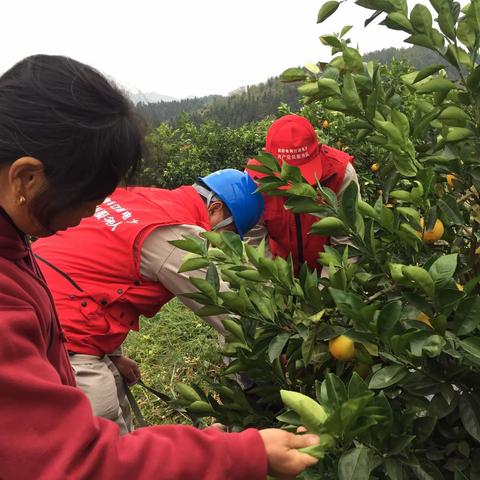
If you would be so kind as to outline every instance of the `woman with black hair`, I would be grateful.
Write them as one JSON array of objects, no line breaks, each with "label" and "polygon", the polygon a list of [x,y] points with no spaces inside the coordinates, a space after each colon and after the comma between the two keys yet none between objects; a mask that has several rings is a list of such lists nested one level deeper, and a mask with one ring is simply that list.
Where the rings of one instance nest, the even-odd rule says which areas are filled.
[{"label": "woman with black hair", "polygon": [[118,427],[111,421],[93,416],[88,400],[75,384],[51,296],[32,255],[26,235],[47,236],[78,224],[82,217],[92,215],[97,204],[113,191],[117,184],[135,171],[140,161],[142,134],[129,103],[122,94],[101,75],[89,67],[66,57],[39,55],[24,59],[0,77],[0,327],[0,408],[2,423],[0,434],[0,476],[1,480],[112,479],[263,479],[269,473],[290,479],[316,460],[295,450],[318,441],[317,437],[310,435],[298,436],[274,429],[259,431],[252,429],[239,433],[224,433],[214,428],[201,431],[188,426],[161,426],[145,428],[120,437]]}]

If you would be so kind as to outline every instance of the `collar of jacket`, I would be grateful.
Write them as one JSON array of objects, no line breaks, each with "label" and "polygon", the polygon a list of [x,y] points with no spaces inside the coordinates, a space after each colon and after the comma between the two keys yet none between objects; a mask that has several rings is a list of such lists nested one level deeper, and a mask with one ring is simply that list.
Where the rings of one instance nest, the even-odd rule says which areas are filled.
[{"label": "collar of jacket", "polygon": [[27,241],[24,233],[22,232],[15,226],[10,218],[2,208],[0,208],[0,257],[1,257],[13,260],[17,260],[26,257],[28,254]]}]

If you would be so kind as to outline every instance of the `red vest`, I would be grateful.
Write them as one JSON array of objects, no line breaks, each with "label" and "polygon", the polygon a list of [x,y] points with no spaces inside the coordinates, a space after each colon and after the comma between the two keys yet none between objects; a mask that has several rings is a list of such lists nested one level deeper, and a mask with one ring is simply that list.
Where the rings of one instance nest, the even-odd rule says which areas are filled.
[{"label": "red vest", "polygon": [[140,255],[144,239],[158,226],[178,225],[182,224],[199,226],[207,230],[211,229],[207,210],[203,201],[193,187],[185,186],[171,191],[157,188],[119,188],[97,208],[94,216],[85,219],[76,227],[34,242],[33,249],[53,295],[61,323],[66,335],[68,350],[77,353],[100,355],[111,353],[121,345],[130,330],[138,330],[138,320],[140,315],[151,317],[174,296],[161,283],[145,280],[140,274]]},{"label": "red vest", "polygon": [[[279,256],[286,259],[291,252],[294,262],[295,270],[298,271],[298,253],[296,216],[284,207],[286,201],[286,197],[264,194],[265,208],[263,220],[268,232],[270,243],[270,248],[273,256]],[[318,176],[321,184],[337,193],[343,182],[347,165],[353,161],[353,157],[344,152],[325,145],[320,145],[320,162]],[[323,251],[325,245],[328,241],[328,237],[308,234],[313,223],[319,220],[318,217],[308,214],[296,215],[300,224],[303,252],[303,258],[310,268],[314,269],[321,268],[317,261],[319,252]],[[249,169],[247,164],[247,170],[254,180],[266,175]],[[257,160],[251,159],[248,164],[258,164]]]}]

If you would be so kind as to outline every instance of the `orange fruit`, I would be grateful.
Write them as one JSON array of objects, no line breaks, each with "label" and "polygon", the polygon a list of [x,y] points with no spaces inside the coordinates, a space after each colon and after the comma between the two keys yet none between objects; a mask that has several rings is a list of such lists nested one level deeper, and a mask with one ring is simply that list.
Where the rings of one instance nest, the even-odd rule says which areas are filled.
[{"label": "orange fruit", "polygon": [[347,361],[352,359],[355,355],[355,349],[354,342],[349,338],[343,335],[342,335],[329,341],[329,352],[335,359],[340,360]]},{"label": "orange fruit", "polygon": [[417,320],[427,325],[431,328],[433,328],[431,323],[430,321],[430,317],[423,312],[420,312],[417,317]]},{"label": "orange fruit", "polygon": [[322,123],[322,128],[327,129],[329,128],[329,124],[328,120],[324,120]]},{"label": "orange fruit", "polygon": [[444,233],[444,226],[441,220],[439,219],[436,220],[433,230],[424,230],[424,220],[422,217],[420,220],[420,224],[422,228],[422,231],[416,233],[424,242],[428,244],[432,244],[438,240],[441,239]]},{"label": "orange fruit", "polygon": [[373,173],[375,173],[380,169],[380,165],[377,163],[373,163],[375,164],[372,164],[370,168]]},{"label": "orange fruit", "polygon": [[456,175],[452,174],[447,174],[446,176],[446,180],[449,187],[452,189],[455,187],[455,182],[459,181],[458,180],[458,178]]}]

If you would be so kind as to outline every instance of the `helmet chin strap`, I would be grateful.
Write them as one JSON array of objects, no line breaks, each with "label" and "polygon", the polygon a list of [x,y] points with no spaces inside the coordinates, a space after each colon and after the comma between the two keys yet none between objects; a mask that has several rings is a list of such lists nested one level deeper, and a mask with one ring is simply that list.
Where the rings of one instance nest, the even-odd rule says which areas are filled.
[{"label": "helmet chin strap", "polygon": [[[217,200],[221,201],[214,192],[202,186],[197,183],[196,182],[193,186],[198,193],[204,198],[206,199],[207,210],[213,201]],[[211,228],[214,231],[234,223],[233,217],[231,216],[224,219]]]},{"label": "helmet chin strap", "polygon": [[234,223],[233,221],[233,217],[231,216],[225,219],[224,219],[211,228],[213,229],[211,230],[219,230],[219,229]]}]

